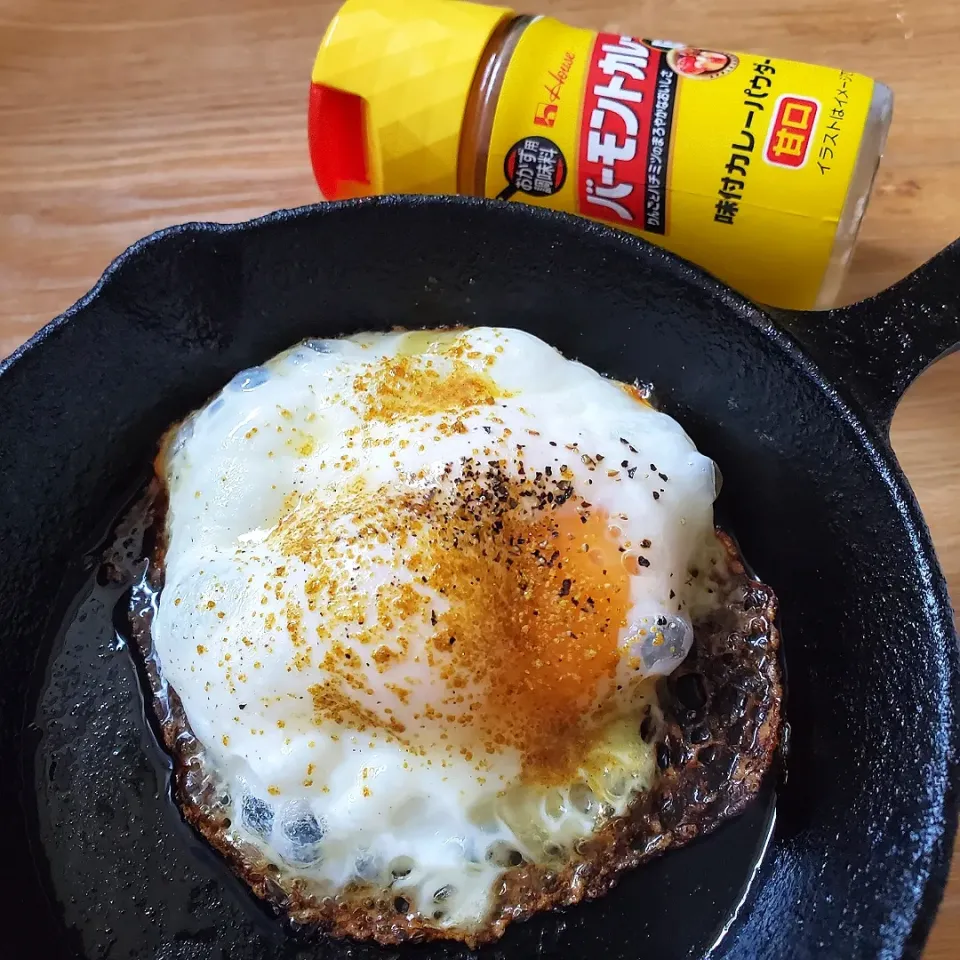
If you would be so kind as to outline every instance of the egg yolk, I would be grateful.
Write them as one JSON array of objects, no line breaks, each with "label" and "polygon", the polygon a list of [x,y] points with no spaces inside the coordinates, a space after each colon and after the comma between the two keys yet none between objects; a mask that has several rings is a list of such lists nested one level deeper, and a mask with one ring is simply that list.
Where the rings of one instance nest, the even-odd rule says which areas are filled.
[{"label": "egg yolk", "polygon": [[[610,535],[606,513],[567,507],[527,523],[505,524],[508,557],[490,564],[489,557],[465,557],[462,567],[474,563],[480,581],[468,603],[447,615],[462,626],[467,643],[459,644],[453,659],[457,670],[483,680],[484,695],[472,713],[475,731],[486,744],[508,745],[520,751],[527,778],[562,783],[582,761],[601,725],[604,708],[614,693],[613,680],[617,668],[619,632],[626,622],[629,599],[629,583],[616,539]],[[469,570],[459,569],[457,574],[469,576]]]},{"label": "egg yolk", "polygon": [[[331,505],[298,497],[274,534],[283,550],[314,569],[307,583],[307,609],[322,613],[316,652],[298,611],[288,608],[287,619],[296,653],[291,669],[315,679],[314,661],[326,678],[309,686],[317,724],[327,721],[364,731],[372,728],[418,752],[433,746],[439,734],[447,749],[472,760],[507,749],[518,751],[526,778],[560,783],[576,770],[615,708],[619,637],[629,610],[630,580],[615,528],[606,513],[576,496],[570,479],[520,479],[495,465],[466,465],[464,477],[450,478],[438,493],[401,495],[384,489],[359,495],[334,519]],[[368,550],[374,541],[387,551],[374,558]]]}]

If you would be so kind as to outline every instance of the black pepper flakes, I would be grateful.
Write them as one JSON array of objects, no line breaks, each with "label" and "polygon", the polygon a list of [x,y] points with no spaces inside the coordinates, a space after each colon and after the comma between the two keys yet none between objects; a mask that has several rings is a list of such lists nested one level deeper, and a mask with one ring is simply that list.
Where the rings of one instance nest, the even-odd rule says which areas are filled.
[{"label": "black pepper flakes", "polygon": [[649,559],[643,556],[638,556],[638,565],[645,568],[651,566]]},{"label": "black pepper flakes", "polygon": [[660,499],[660,493],[656,491],[653,491],[652,495],[654,500],[657,501]]}]

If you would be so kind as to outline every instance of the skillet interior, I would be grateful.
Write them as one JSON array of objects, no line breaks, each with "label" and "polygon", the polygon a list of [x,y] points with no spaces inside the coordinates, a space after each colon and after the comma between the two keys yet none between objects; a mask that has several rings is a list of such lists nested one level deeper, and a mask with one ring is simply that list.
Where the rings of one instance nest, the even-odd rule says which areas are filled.
[{"label": "skillet interior", "polygon": [[[655,248],[585,223],[524,208],[459,200],[387,199],[281,213],[242,227],[187,226],[147,239],[119,259],[98,289],[7,364],[0,379],[0,556],[4,623],[0,637],[0,748],[5,770],[19,770],[36,737],[23,752],[21,733],[49,625],[64,614],[53,602],[66,578],[79,587],[77,560],[94,542],[147,461],[161,430],[244,367],[307,335],[337,335],[371,327],[488,323],[521,326],[613,377],[655,382],[660,400],[725,474],[722,509],[750,561],[780,597],[789,675],[790,776],[780,795],[774,841],[751,902],[717,952],[718,957],[899,956],[923,939],[938,897],[954,823],[950,791],[955,650],[946,591],[915,503],[888,452],[819,378],[818,372],[753,308],[695,270]],[[175,918],[143,915],[148,899],[184,870],[162,841],[177,826],[167,811],[145,826],[141,813],[161,809],[150,797],[164,773],[138,754],[139,735],[124,712],[137,706],[109,689],[72,713],[85,719],[94,744],[113,737],[129,755],[130,776],[146,782],[142,810],[112,808],[110,770],[92,770],[70,789],[107,800],[103,809],[76,809],[77,837],[69,867],[85,921],[89,956],[111,956],[107,927],[133,914],[145,957],[314,956],[254,948],[197,861],[196,937],[176,939]],[[731,857],[752,862],[758,824],[743,820],[627,879],[603,901],[517,927],[489,954],[636,957],[640,943],[663,958],[697,955],[726,918]],[[21,883],[0,912],[33,955],[58,957],[62,919],[44,912],[39,870],[33,869],[38,827],[30,762],[2,786],[3,821],[14,835],[10,868]],[[110,860],[92,853],[98,831],[113,831]],[[363,956],[367,949],[327,946],[321,956]],[[96,753],[75,758],[95,766]]]}]

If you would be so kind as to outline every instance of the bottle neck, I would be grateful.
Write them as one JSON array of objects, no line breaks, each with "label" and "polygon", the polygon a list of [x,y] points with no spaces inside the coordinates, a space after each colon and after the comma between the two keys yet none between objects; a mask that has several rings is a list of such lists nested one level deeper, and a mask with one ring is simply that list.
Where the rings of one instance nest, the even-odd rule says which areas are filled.
[{"label": "bottle neck", "polygon": [[489,148],[497,106],[508,66],[523,33],[535,17],[523,15],[505,21],[497,27],[490,39],[479,62],[473,86],[467,101],[458,154],[457,190],[459,194],[482,197],[485,193]]}]

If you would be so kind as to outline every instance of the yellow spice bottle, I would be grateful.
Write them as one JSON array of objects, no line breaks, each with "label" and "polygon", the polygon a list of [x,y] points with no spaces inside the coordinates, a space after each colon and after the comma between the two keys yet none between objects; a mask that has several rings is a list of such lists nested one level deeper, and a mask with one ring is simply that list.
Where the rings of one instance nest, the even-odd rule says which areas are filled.
[{"label": "yellow spice bottle", "polygon": [[551,18],[517,15],[513,10],[452,0],[347,0],[324,36],[313,70],[308,125],[312,162],[320,190],[328,200],[382,193],[458,193],[530,203],[589,217],[641,235],[695,262],[754,299],[775,306],[803,309],[832,306],[849,261],[890,123],[893,96],[886,86],[856,73],[768,57],[718,51],[570,27]]}]

